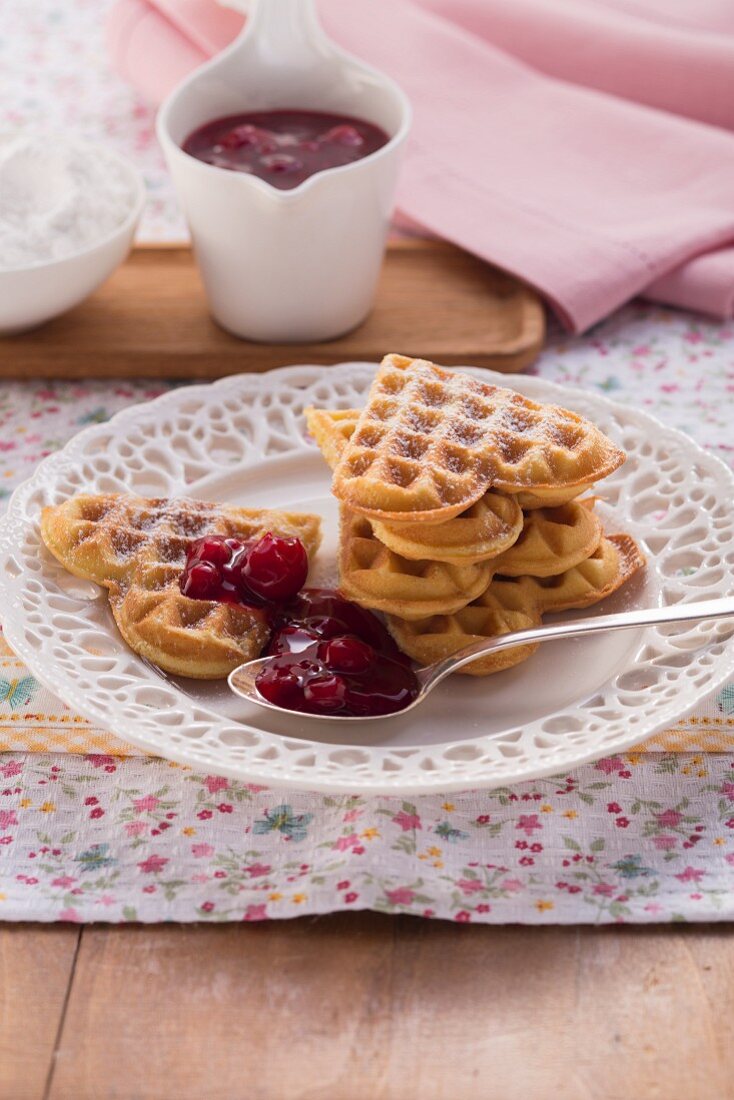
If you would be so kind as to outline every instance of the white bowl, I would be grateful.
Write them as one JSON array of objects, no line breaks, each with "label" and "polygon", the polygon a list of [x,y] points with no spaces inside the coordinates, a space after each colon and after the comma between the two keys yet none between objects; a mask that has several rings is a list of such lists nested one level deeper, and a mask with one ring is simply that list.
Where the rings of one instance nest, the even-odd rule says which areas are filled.
[{"label": "white bowl", "polygon": [[97,149],[109,159],[114,159],[128,175],[134,195],[132,206],[119,226],[92,244],[65,257],[0,271],[0,334],[8,335],[31,329],[76,306],[97,288],[120,264],[128,254],[145,202],[145,186],[141,175],[131,163],[108,148],[84,142],[84,149],[92,151]]}]

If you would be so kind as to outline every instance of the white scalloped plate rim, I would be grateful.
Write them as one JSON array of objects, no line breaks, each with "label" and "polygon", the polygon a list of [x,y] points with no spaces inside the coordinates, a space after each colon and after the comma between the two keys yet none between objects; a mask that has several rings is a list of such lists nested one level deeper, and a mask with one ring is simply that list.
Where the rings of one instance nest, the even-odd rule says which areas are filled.
[{"label": "white scalloped plate rim", "polygon": [[[277,431],[273,429],[272,457],[312,448],[287,412],[302,389],[347,389],[328,398],[344,408],[353,403],[356,384],[364,394],[375,364],[359,362],[327,367],[293,365],[260,375],[233,375],[215,382],[172,390],[145,404],[123,409],[108,421],[79,432],[63,449],[47,457],[13,494],[0,525],[0,595],[6,640],[36,678],[71,708],[138,748],[195,768],[247,782],[332,793],[402,795],[466,789],[485,789],[556,774],[628,748],[672,725],[702,697],[715,693],[734,672],[734,647],[724,624],[691,626],[677,633],[673,644],[657,630],[644,632],[645,649],[650,651],[653,637],[658,647],[656,662],[675,657],[666,678],[681,690],[668,693],[638,722],[639,709],[610,711],[609,699],[584,713],[588,700],[503,733],[400,749],[327,744],[259,730],[209,712],[171,684],[183,714],[184,740],[161,725],[159,711],[132,701],[123,715],[124,700],[101,691],[97,702],[79,685],[80,675],[52,653],[56,641],[69,648],[53,629],[41,646],[22,595],[55,599],[54,611],[63,616],[65,593],[50,583],[49,571],[27,554],[40,543],[36,521],[40,503],[63,499],[59,484],[64,478],[77,480],[84,462],[84,489],[102,488],[90,473],[90,445],[97,444],[98,479],[104,482],[110,461],[99,459],[101,441],[120,443],[133,438],[137,427],[160,432],[171,418],[197,402],[199,416],[248,396],[288,402]],[[686,459],[667,471],[678,480],[668,491],[679,517],[696,489],[689,472],[696,469],[710,482],[708,496],[702,489],[698,498],[711,506],[705,536],[725,546],[734,542],[734,519],[717,500],[734,497],[734,477],[729,469],[685,434],[669,428],[649,414],[623,406],[603,396],[526,375],[503,375],[477,368],[461,368],[539,400],[557,402],[638,431],[645,440]],[[703,558],[701,568],[713,569],[715,578],[709,585],[670,579],[667,596],[690,600],[734,593],[734,554],[716,557],[716,547]],[[266,459],[259,420],[249,440],[239,439],[250,467]],[[629,727],[602,737],[595,715],[602,710],[607,727],[631,714]],[[211,471],[203,464],[197,480],[227,468],[211,459]],[[656,469],[651,454],[641,467],[647,482]],[[542,723],[550,721],[566,734],[543,735]],[[130,678],[131,654],[125,653],[130,694],[141,684]],[[186,480],[171,481],[169,493],[186,491]],[[622,487],[629,476],[629,463],[615,477]],[[668,538],[673,555],[682,525]],[[657,476],[652,487],[661,494],[665,478]],[[240,415],[250,415],[247,404],[241,404]],[[639,522],[627,524],[639,536]],[[222,433],[221,419],[211,431]],[[287,439],[279,431],[290,423]],[[702,639],[708,648],[693,650]]]}]

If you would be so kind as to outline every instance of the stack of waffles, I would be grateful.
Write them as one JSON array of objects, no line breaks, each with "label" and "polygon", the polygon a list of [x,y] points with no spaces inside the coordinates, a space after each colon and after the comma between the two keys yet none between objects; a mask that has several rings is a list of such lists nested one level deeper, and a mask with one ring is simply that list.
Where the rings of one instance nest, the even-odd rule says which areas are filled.
[{"label": "stack of waffles", "polygon": [[[308,428],[333,471],[333,491],[340,503],[339,585],[344,595],[367,608],[382,612],[400,648],[420,664],[429,664],[483,638],[538,625],[544,613],[591,606],[617,589],[645,563],[630,535],[605,535],[589,489],[623,463],[625,456],[594,424],[565,409],[533,402],[517,393],[423,361],[390,354],[382,363],[363,410],[306,410]],[[483,658],[460,671],[482,676],[512,666],[529,657],[535,647],[527,645]]]}]

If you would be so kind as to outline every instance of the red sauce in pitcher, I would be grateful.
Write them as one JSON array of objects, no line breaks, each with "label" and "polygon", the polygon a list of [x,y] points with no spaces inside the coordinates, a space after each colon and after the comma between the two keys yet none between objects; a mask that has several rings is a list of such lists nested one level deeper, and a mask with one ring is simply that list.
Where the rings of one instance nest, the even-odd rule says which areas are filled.
[{"label": "red sauce in pitcher", "polygon": [[229,170],[255,175],[279,189],[292,189],[316,173],[355,162],[383,147],[389,140],[387,133],[373,123],[354,117],[304,110],[285,109],[246,113],[215,119],[192,132],[183,143],[184,151],[205,163]]}]

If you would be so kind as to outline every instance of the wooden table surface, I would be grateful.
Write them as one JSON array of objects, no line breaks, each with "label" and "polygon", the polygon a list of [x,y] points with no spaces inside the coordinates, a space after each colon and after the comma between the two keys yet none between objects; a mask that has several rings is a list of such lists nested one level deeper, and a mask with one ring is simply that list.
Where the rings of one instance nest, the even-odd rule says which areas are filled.
[{"label": "wooden table surface", "polygon": [[450,923],[364,913],[249,925],[138,926],[0,925],[0,1099],[7,1100],[464,1100],[723,1100],[734,1095],[734,941],[730,927],[719,925],[586,928],[458,927]]}]

